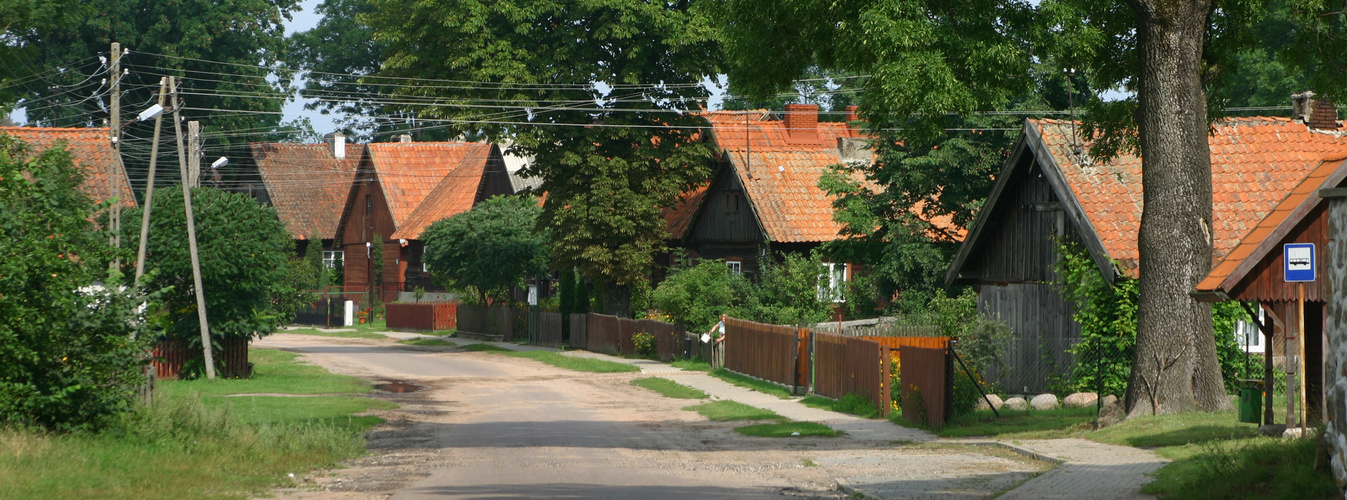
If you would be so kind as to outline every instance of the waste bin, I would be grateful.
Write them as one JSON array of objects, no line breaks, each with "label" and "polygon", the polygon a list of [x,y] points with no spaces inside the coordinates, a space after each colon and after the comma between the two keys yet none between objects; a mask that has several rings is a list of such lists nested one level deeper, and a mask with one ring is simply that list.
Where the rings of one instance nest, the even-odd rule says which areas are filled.
[{"label": "waste bin", "polygon": [[1239,384],[1239,394],[1240,398],[1239,411],[1239,422],[1261,424],[1261,419],[1263,395],[1263,387],[1264,385],[1262,380],[1241,380]]}]

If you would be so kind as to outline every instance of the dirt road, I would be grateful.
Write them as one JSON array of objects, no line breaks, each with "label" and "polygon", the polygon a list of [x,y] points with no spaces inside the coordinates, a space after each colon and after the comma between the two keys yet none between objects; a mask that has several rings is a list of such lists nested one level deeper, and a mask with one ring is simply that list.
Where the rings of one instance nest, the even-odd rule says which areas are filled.
[{"label": "dirt road", "polygon": [[445,347],[428,348],[396,345],[390,340],[345,339],[281,334],[256,342],[255,347],[285,349],[332,371],[366,378],[376,383],[388,380],[409,381],[427,389],[403,394],[375,392],[373,396],[399,403],[400,409],[376,413],[389,422],[369,432],[370,456],[347,463],[344,469],[301,479],[299,486],[276,492],[282,498],[743,498],[783,497],[849,498],[838,489],[839,482],[862,484],[891,498],[984,498],[1013,486],[1043,470],[1044,465],[1012,454],[956,447],[866,441],[855,437],[774,439],[746,437],[732,431],[736,424],[711,422],[683,408],[694,401],[665,398],[629,383],[641,374],[595,374],[567,371],[530,360]]}]

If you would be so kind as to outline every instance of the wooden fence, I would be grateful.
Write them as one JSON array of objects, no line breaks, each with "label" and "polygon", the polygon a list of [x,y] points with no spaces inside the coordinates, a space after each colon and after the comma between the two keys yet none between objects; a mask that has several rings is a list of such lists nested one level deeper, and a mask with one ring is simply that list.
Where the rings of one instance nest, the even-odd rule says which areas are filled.
[{"label": "wooden fence", "polygon": [[544,312],[537,312],[532,314],[533,328],[533,337],[529,339],[531,344],[553,347],[561,347],[563,344],[563,332],[562,325],[565,317],[560,313]]},{"label": "wooden fence", "polygon": [[952,373],[947,349],[940,349],[904,346],[900,350],[903,361],[901,380],[903,418],[916,423],[938,427],[942,426],[948,421]]},{"label": "wooden fence", "polygon": [[890,348],[891,356],[895,361],[899,361],[901,356],[901,347],[907,346],[912,347],[939,349],[945,349],[949,346],[950,337],[928,336],[891,337],[883,336],[881,337],[860,337],[869,340],[874,341],[886,347]]},{"label": "wooden fence", "polygon": [[419,302],[417,303],[390,303],[385,305],[386,326],[391,329],[397,329],[431,331],[449,330],[457,328],[457,312],[458,302]]},{"label": "wooden fence", "polygon": [[807,370],[800,370],[800,355],[802,340],[808,336],[808,330],[789,326],[763,324],[734,318],[727,318],[725,322],[726,332],[724,363],[726,369],[784,385],[799,387],[807,384]]},{"label": "wooden fence", "polygon": [[587,326],[588,314],[570,314],[567,320],[570,324],[570,337],[569,341],[572,348],[588,350],[588,341]]},{"label": "wooden fence", "polygon": [[513,340],[513,321],[514,317],[510,307],[498,306],[487,306],[460,304],[457,307],[457,330],[465,332],[494,335],[501,335],[503,340],[508,341]]},{"label": "wooden fence", "polygon": [[634,334],[642,332],[654,335],[657,359],[668,362],[683,355],[685,330],[682,326],[653,320],[636,320],[592,313],[570,315],[571,331],[570,347],[578,349],[583,349],[595,352],[629,356],[639,356],[634,341]]},{"label": "wooden fence", "polygon": [[[204,362],[204,353],[199,349],[189,348],[188,342],[183,340],[163,340],[156,344],[152,353],[156,379],[177,379],[181,377],[184,366],[190,359],[200,363]],[[248,359],[248,350],[249,338],[229,338],[220,341],[222,347],[212,352],[217,366],[217,375],[228,378],[245,378],[251,375]]]},{"label": "wooden fence", "polygon": [[814,333],[814,375],[812,392],[835,399],[855,393],[869,397],[883,415],[887,415],[891,407],[890,347],[873,340],[829,334]]}]

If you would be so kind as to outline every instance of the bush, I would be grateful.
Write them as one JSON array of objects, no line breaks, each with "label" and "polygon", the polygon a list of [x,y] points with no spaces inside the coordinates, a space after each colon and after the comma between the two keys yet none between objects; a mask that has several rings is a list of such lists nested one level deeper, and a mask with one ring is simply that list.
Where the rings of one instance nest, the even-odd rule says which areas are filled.
[{"label": "bush", "polygon": [[745,286],[740,294],[743,298],[743,303],[738,312],[744,319],[766,323],[783,325],[810,324],[827,321],[832,313],[831,303],[818,300],[818,289],[820,277],[825,275],[826,270],[817,254],[807,256],[796,254],[786,254],[782,262],[778,263],[767,259],[761,261],[761,279],[756,283],[744,282]]},{"label": "bush", "polygon": [[690,267],[674,268],[669,277],[651,293],[652,305],[667,314],[674,322],[684,325],[691,331],[706,331],[718,322],[721,315],[733,312],[741,297],[737,290],[741,290],[744,286],[742,277],[729,272],[721,260],[705,259]]},{"label": "bush", "polygon": [[633,336],[633,342],[635,346],[637,354],[642,358],[649,359],[655,359],[657,356],[656,340],[654,335],[646,332],[636,332]]},{"label": "bush", "polygon": [[144,380],[141,370],[148,360],[146,353],[150,336],[143,333],[147,319],[136,312],[142,302],[159,298],[155,294],[143,295],[138,287],[104,287],[99,281],[118,284],[123,277],[107,267],[112,258],[130,259],[131,253],[109,246],[109,234],[99,230],[90,222],[94,213],[110,204],[97,205],[79,190],[85,176],[62,147],[32,155],[25,144],[0,133],[0,424],[34,425],[54,430],[103,426],[114,415],[132,408],[137,390]]}]

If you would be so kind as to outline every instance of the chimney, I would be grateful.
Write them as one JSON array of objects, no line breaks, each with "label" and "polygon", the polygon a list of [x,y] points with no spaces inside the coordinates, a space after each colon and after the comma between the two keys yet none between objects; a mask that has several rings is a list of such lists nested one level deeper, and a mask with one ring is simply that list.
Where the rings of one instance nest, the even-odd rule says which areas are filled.
[{"label": "chimney", "polygon": [[411,143],[413,142],[411,134],[400,134],[399,137],[399,142],[402,143]]},{"label": "chimney", "polygon": [[845,121],[849,123],[859,121],[858,110],[860,106],[854,105],[850,105],[845,107]]},{"label": "chimney", "polygon": [[784,122],[787,131],[787,143],[792,144],[815,144],[819,143],[817,124],[819,107],[814,104],[786,104]]},{"label": "chimney", "polygon": [[872,156],[868,140],[861,138],[852,138],[838,137],[838,155],[840,160],[844,163],[854,166],[862,166],[870,163]]},{"label": "chimney", "polygon": [[330,151],[334,158],[339,159],[343,159],[346,157],[345,152],[345,136],[339,132],[332,132],[324,136],[324,140],[329,146]]},{"label": "chimney", "polygon": [[1310,107],[1309,119],[1307,121],[1307,126],[1312,129],[1325,130],[1338,130],[1339,128],[1337,121],[1338,113],[1337,107],[1332,101],[1323,99],[1314,99]]}]

